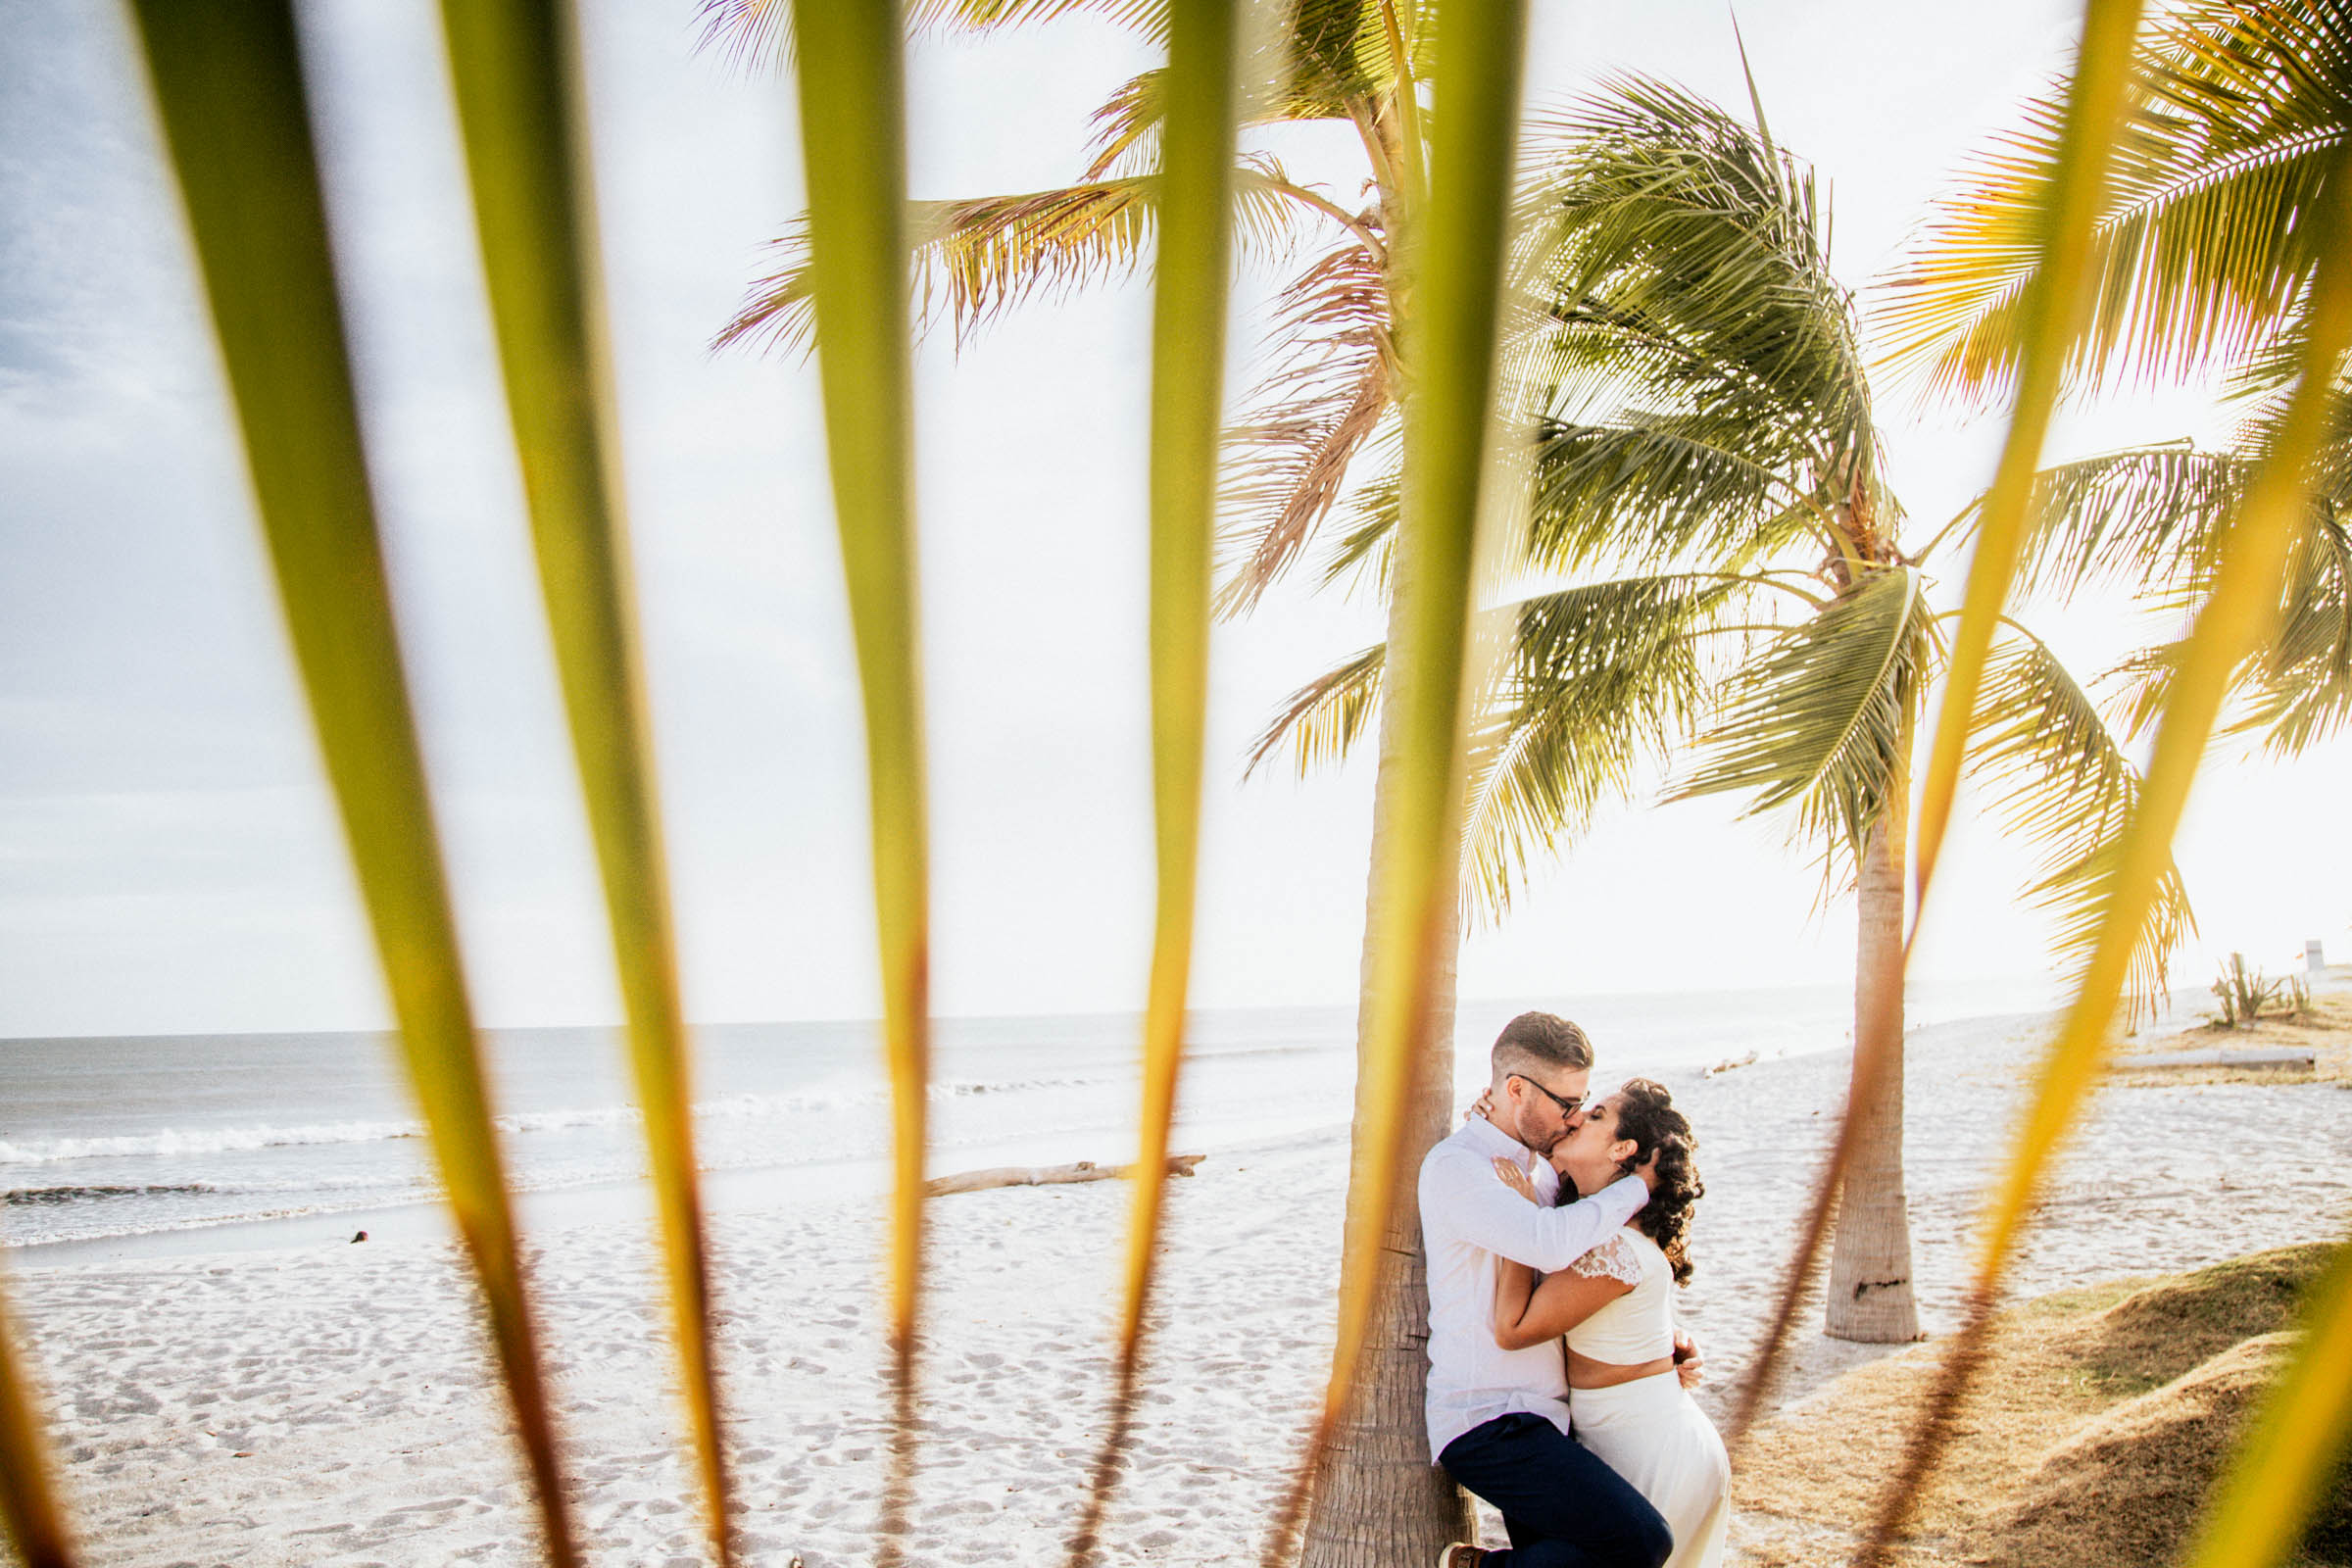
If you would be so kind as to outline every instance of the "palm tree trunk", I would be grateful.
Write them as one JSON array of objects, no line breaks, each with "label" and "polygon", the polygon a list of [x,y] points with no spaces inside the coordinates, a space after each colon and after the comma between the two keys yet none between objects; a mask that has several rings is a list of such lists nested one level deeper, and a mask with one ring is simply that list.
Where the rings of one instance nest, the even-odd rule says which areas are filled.
[{"label": "palm tree trunk", "polygon": [[1904,933],[1909,768],[1898,767],[1888,786],[1890,804],[1867,840],[1859,876],[1854,1064],[1851,1102],[1857,1120],[1855,1149],[1843,1180],[1830,1272],[1826,1331],[1834,1338],[1870,1343],[1898,1343],[1922,1339],[1915,1300],[1903,1159]]},{"label": "palm tree trunk", "polygon": [[[1318,1472],[1299,1559],[1300,1568],[1378,1568],[1433,1560],[1447,1542],[1469,1539],[1469,1501],[1428,1453],[1425,1415],[1427,1299],[1421,1228],[1410,1183],[1423,1153],[1447,1134],[1453,1111],[1453,1050],[1457,948],[1449,943],[1432,978],[1426,1051],[1415,1064],[1406,1132],[1405,1182],[1381,1244],[1390,1265],[1382,1280],[1351,1403]],[[1393,824],[1390,782],[1396,764],[1396,705],[1384,705],[1373,820],[1371,862],[1376,876]],[[1359,984],[1359,1082],[1370,1017],[1376,920],[1369,909]],[[1349,1199],[1354,1203],[1364,1177],[1359,1098]],[[1459,874],[1447,880],[1447,925],[1458,926]],[[1398,633],[1392,599],[1391,647]]]}]

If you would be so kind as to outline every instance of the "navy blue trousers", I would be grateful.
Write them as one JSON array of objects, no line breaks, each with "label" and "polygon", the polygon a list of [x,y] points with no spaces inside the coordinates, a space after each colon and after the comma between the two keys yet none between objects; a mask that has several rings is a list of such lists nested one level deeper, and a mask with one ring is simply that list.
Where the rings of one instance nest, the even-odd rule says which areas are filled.
[{"label": "navy blue trousers", "polygon": [[1488,1556],[1489,1568],[1661,1568],[1674,1549],[1671,1534],[1663,1519],[1641,1494],[1597,1457],[1540,1415],[1510,1413],[1485,1423],[1447,1444],[1439,1461],[1458,1484],[1495,1507],[1502,1515],[1513,1546]]}]

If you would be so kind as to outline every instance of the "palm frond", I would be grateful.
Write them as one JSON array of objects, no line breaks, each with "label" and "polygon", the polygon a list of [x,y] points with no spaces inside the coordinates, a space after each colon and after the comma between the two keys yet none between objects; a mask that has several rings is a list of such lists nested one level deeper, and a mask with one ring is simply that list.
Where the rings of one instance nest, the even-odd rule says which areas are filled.
[{"label": "palm frond", "polygon": [[1432,1035],[1432,1001],[1439,952],[1456,940],[1466,664],[1472,597],[1481,556],[1482,487],[1488,475],[1525,42],[1526,0],[1494,0],[1488,5],[1436,7],[1427,205],[1408,236],[1416,304],[1405,437],[1405,506],[1392,616],[1395,668],[1384,723],[1394,743],[1384,787],[1387,821],[1373,875],[1366,1030],[1358,1091],[1358,1131],[1337,1302],[1334,1350],[1322,1401],[1267,1537],[1260,1563],[1275,1568],[1289,1559],[1314,1480],[1353,1401],[1359,1364],[1391,1263],[1382,1239],[1404,1185],[1410,1090],[1428,1053],[1444,1044]]},{"label": "palm frond", "polygon": [[1794,487],[1788,475],[1799,465],[1775,461],[1772,438],[1720,416],[1630,410],[1600,423],[1543,422],[1536,433],[1527,543],[1529,563],[1549,570],[1574,571],[1605,559],[1654,565],[1695,555],[1735,571],[1815,533],[1827,520],[1829,504]]},{"label": "palm frond", "polygon": [[2243,495],[2252,461],[2235,453],[2201,452],[2185,441],[2110,452],[2049,467],[2037,474],[2030,497],[2019,577],[2020,593],[2067,599],[2087,589],[2104,588],[2172,593],[2209,576],[2215,545]]},{"label": "palm frond", "polygon": [[653,760],[650,717],[634,621],[611,368],[607,361],[577,51],[566,9],[551,0],[444,0],[443,16],[508,402],[570,732],[604,886],[668,1280],[672,1326],[714,1553],[722,1568],[732,1560],[725,1456],[712,1339],[710,1268],[697,1172],[691,1077]]},{"label": "palm frond", "polygon": [[[2109,192],[2100,207],[2085,267],[2096,303],[2071,339],[2070,380],[2163,379],[2248,358],[2302,312],[2317,255],[2309,214],[2326,199],[2342,152],[2352,143],[2352,22],[2339,8],[2271,0],[2228,5],[2206,1],[2163,7],[2142,33]],[[1920,377],[1928,394],[1979,405],[2004,395],[2016,372],[2025,296],[2044,262],[2035,238],[2043,197],[2062,162],[2060,91],[2029,102],[2027,122],[1977,161],[1928,222],[1884,291],[1877,318],[1892,364]]]},{"label": "palm frond", "polygon": [[1291,694],[1250,749],[1246,777],[1278,754],[1289,749],[1300,775],[1344,760],[1363,736],[1378,708],[1388,650],[1384,643],[1362,651]]},{"label": "palm frond", "polygon": [[[1072,13],[1093,13],[1157,42],[1165,37],[1169,0],[908,0],[906,22],[910,31],[986,33],[1025,24],[1050,22]],[[700,0],[696,20],[703,47],[716,51],[732,65],[750,70],[791,63],[790,0]]]},{"label": "palm frond", "polygon": [[1346,526],[1327,557],[1320,576],[1323,587],[1346,583],[1351,591],[1368,584],[1370,591],[1384,602],[1393,586],[1395,533],[1401,509],[1401,480],[1395,464],[1390,461],[1354,487],[1347,503]]},{"label": "palm frond", "polygon": [[1167,69],[1154,67],[1127,80],[1094,113],[1089,147],[1090,160],[1081,177],[1088,182],[1152,173],[1158,171],[1160,143],[1166,112]]},{"label": "palm frond", "polygon": [[1515,606],[1514,639],[1496,691],[1473,725],[1465,817],[1465,884],[1492,920],[1500,921],[1535,863],[1584,832],[1604,803],[1629,796],[1649,768],[1662,771],[1677,745],[1703,721],[1724,669],[1706,655],[1706,635],[1732,607],[1758,592],[1753,582],[1728,574],[1687,573],[1625,578],[1534,596]]},{"label": "palm frond", "polygon": [[215,326],[281,606],[396,1020],[409,1079],[419,1102],[459,1234],[479,1280],[490,1334],[540,1509],[546,1555],[560,1568],[578,1561],[531,1307],[397,634],[369,485],[290,0],[223,0],[204,6],[138,0],[132,10]]},{"label": "palm frond", "polygon": [[1173,8],[1168,66],[1163,82],[1165,154],[1162,222],[1154,291],[1150,478],[1152,561],[1150,628],[1157,877],[1153,948],[1143,1036],[1143,1085],[1118,1345],[1109,1414],[1084,1510],[1071,1538],[1068,1568],[1088,1568],[1099,1552],[1102,1522],[1130,1438],[1144,1360],[1186,1025],[1196,908],[1208,713],[1213,565],[1227,319],[1242,0],[1195,0]]},{"label": "palm frond", "polygon": [[[2132,819],[2140,787],[2136,771],[2087,693],[2043,641],[2013,625],[1991,652],[1970,732],[1968,759],[1971,775],[1987,784],[1987,805],[2008,833],[2035,850],[2036,874],[2024,896],[2061,917],[2056,952],[2086,963],[2112,890],[2116,845]],[[2178,866],[2167,863],[2130,966],[2126,989],[2128,1017],[2151,1013],[2164,1002],[2169,959],[2194,925]]]},{"label": "palm frond", "polygon": [[2104,1065],[2114,1013],[2172,862],[2171,844],[2236,670],[2263,646],[2275,620],[2295,538],[2307,519],[2317,460],[2330,428],[2334,378],[2352,340],[2352,149],[2330,173],[2330,199],[2315,216],[2319,262],[2304,340],[2305,369],[2224,542],[2216,579],[2171,679],[2163,718],[2130,827],[2114,850],[2103,917],[2082,981],[2039,1074],[2034,1101],[1986,1212],[1980,1261],[1962,1327],[1946,1355],[1901,1464],[1882,1497],[1863,1560],[1883,1564],[1945,1446],[1989,1332],[2003,1276],[2029,1221],[2042,1175],[2065,1139]]},{"label": "palm frond", "polygon": [[1277,301],[1269,355],[1273,368],[1260,379],[1254,404],[1226,433],[1223,498],[1228,557],[1218,597],[1221,614],[1246,613],[1295,563],[1346,493],[1359,459],[1392,426],[1396,395],[1386,280],[1378,264],[1361,245],[1347,245],[1322,257],[1284,289]]},{"label": "palm frond", "polygon": [[2070,342],[2088,306],[2084,264],[2113,158],[2116,125],[2126,95],[2142,0],[2089,0],[2056,147],[2056,165],[2041,201],[2034,242],[2040,265],[2019,301],[2020,372],[1996,472],[1976,513],[1967,587],[1944,676],[1947,696],[1936,721],[1924,779],[1914,856],[1916,906],[1926,908],[1957,791],[1976,705],[1998,623],[2014,585],[2038,466],[2062,382]]},{"label": "palm frond", "polygon": [[58,1499],[32,1381],[22,1363],[4,1280],[0,1280],[0,1525],[25,1568],[73,1568],[74,1555]]},{"label": "palm frond", "polygon": [[2231,727],[2233,733],[2259,733],[2274,756],[2290,756],[2343,731],[2352,720],[2352,533],[2331,508],[2316,516],[2312,527],[2298,540],[2286,573],[2286,588],[2272,644],[2247,666],[2247,711]]},{"label": "palm frond", "polygon": [[1868,458],[1869,400],[1851,301],[1826,265],[1826,216],[1811,170],[1781,149],[1766,149],[1755,129],[1669,84],[1638,76],[1613,78],[1606,93],[1536,121],[1535,133],[1555,147],[1521,193],[1542,273],[1530,283],[1548,294],[1557,319],[1551,372],[1565,389],[1593,390],[1660,410],[1745,414],[1752,424],[1801,439],[1818,460]]},{"label": "palm frond", "polygon": [[1138,33],[1154,44],[1164,44],[1168,38],[1172,0],[907,0],[906,15],[910,30],[942,29],[981,33],[1047,22],[1071,14],[1093,14]]},{"label": "palm frond", "polygon": [[1858,856],[1870,827],[1878,820],[1907,763],[1908,728],[1932,651],[1933,621],[1916,569],[1896,565],[1871,571],[1820,612],[1790,626],[1742,674],[1724,713],[1704,739],[1707,755],[1674,799],[1728,792],[1751,794],[1746,815],[1793,808],[1800,834],[1839,854]]},{"label": "palm frond", "polygon": [[902,1559],[917,1420],[915,1377],[922,1266],[929,1058],[928,837],[918,623],[908,315],[903,37],[898,0],[794,0],[794,35],[801,63],[799,102],[808,207],[808,267],[831,476],[863,702],[875,906],[887,1066],[893,1092],[893,1176],[887,1313],[893,1401],[892,1449],[882,1502],[880,1562],[890,1568]]},{"label": "palm frond", "polygon": [[[919,331],[948,324],[958,347],[983,324],[1025,302],[1061,300],[1092,286],[1143,272],[1151,263],[1157,197],[1157,174],[1138,174],[1015,195],[910,203],[905,226],[911,240]],[[805,355],[812,344],[812,275],[807,223],[799,220],[771,246],[772,266],[750,289],[740,310],[712,342],[716,350],[742,344],[762,350]],[[1296,235],[1298,213],[1277,172],[1250,165],[1236,171],[1235,184],[1237,251],[1251,259],[1280,259]]]}]

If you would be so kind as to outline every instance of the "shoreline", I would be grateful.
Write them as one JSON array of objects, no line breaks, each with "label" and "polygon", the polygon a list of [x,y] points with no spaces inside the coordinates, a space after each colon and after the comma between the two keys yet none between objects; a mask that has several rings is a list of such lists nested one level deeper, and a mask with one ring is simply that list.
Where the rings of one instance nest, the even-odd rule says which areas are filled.
[{"label": "shoreline", "polygon": [[[306,1248],[348,1240],[355,1229],[377,1237],[449,1241],[455,1236],[428,1170],[413,1195],[308,1203],[279,1210],[134,1226],[88,1235],[21,1239],[9,1235],[8,1212],[0,1208],[0,1261],[16,1271],[77,1266],[87,1262]],[[885,1153],[706,1165],[701,1175],[705,1205],[710,1212],[758,1211],[880,1198],[889,1180]],[[560,1231],[581,1225],[650,1223],[651,1192],[641,1177],[614,1175],[587,1180],[510,1182],[520,1228],[527,1233]],[[1077,1159],[1121,1163],[1132,1155],[1132,1122],[1086,1143],[1064,1128],[932,1149],[932,1176],[1003,1164],[1057,1163]],[[1314,1134],[1345,1135],[1345,1120],[1292,1114],[1219,1123],[1177,1132],[1184,1147],[1213,1154]],[[1791,1046],[1785,1030],[1763,1053],[1726,1048],[1704,1059],[1642,1062],[1640,1069],[1673,1083],[1850,1050],[1849,1038]],[[1926,1044],[1950,1031],[2032,1023],[2045,1015],[2037,1011],[1943,1016],[1913,1026],[1907,1035]],[[1464,1003],[1462,1038],[1473,1038],[1523,1004],[1482,998]],[[1458,1073],[1479,1076],[1479,1052],[1457,1047]],[[0,1185],[33,1179],[0,1165]],[[1712,999],[1765,994],[1744,989],[1707,994]],[[1822,987],[1784,988],[1789,996],[1810,996]],[[317,1037],[289,1032],[270,1039],[303,1040]],[[2006,980],[1995,989],[2014,994],[2020,983]],[[1465,1104],[1477,1089],[1465,1083],[1459,1096]],[[27,1172],[52,1168],[41,1162],[22,1167]],[[569,1036],[583,1031],[568,1028],[545,1032]],[[1333,1009],[1260,1009],[1273,1012]]]},{"label": "shoreline", "polygon": [[[328,1245],[21,1268],[9,1258],[27,1356],[47,1391],[63,1488],[93,1565],[227,1559],[256,1564],[534,1563],[534,1523],[456,1248],[423,1240]],[[1348,1162],[1344,1128],[1211,1154],[1195,1180],[1172,1183],[1152,1354],[1106,1542],[1119,1559],[1183,1568],[1253,1556],[1327,1369]],[[925,1562],[1015,1565],[1057,1554],[1082,1501],[1107,1396],[1128,1194],[1109,1183],[957,1194],[931,1203],[913,1557]],[[884,1246],[880,1202],[855,1198],[816,1207],[715,1212],[711,1221],[715,1324],[747,1559],[834,1568],[867,1560],[888,1446],[876,1289]],[[2352,1218],[2352,1092],[2323,1083],[2107,1089],[2055,1182],[2011,1282],[2014,1295],[2197,1265],[2272,1246],[2339,1236]],[[643,1227],[595,1222],[531,1232],[524,1245],[573,1496],[591,1561],[699,1560],[701,1524],[678,1413],[656,1260]],[[1699,1131],[1704,1199],[1691,1241],[1698,1272],[1680,1303],[1711,1365],[1701,1403],[1718,1410],[1759,1336],[1818,1151],[1842,1096],[1846,1053],[1826,1050],[1674,1085]],[[1921,1310],[1932,1332],[1950,1327],[1965,1287],[1977,1196],[2001,1157],[2041,1031],[2017,1021],[1929,1027],[1911,1037],[1908,1176]],[[1840,1372],[1902,1348],[1841,1345],[1822,1338],[1810,1306],[1774,1407],[1787,1412]]]}]

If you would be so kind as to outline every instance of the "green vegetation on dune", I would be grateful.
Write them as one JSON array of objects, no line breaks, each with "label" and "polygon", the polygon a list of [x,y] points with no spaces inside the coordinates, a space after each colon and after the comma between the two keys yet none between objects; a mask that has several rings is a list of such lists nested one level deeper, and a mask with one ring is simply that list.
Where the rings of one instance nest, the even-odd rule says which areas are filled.
[{"label": "green vegetation on dune", "polygon": [[[2106,1284],[2038,1298],[2002,1315],[1940,1475],[1922,1499],[1900,1562],[1975,1561],[2024,1568],[2066,1561],[2156,1568],[2176,1561],[2248,1413],[2289,1361],[2299,1301],[2327,1265],[2329,1248],[2313,1244],[2254,1253],[2188,1273]],[[1777,1565],[1843,1562],[1853,1550],[1857,1528],[1919,1403],[1931,1391],[1939,1348],[1922,1347],[1859,1368],[1758,1432],[1737,1483],[1754,1561]],[[2352,1565],[2352,1474],[2338,1470],[2295,1559],[2309,1565]]]}]

